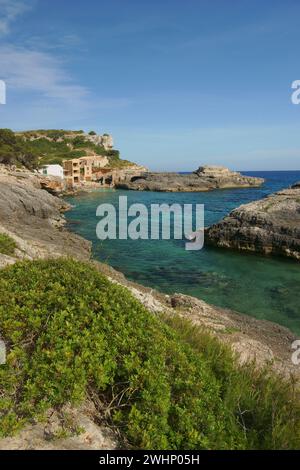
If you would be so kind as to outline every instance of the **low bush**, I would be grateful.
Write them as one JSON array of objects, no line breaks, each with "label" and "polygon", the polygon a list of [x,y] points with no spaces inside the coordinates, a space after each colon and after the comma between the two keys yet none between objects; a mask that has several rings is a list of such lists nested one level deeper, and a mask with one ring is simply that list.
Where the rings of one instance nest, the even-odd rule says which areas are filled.
[{"label": "low bush", "polygon": [[111,283],[92,266],[71,260],[61,260],[22,262],[0,271],[0,332],[7,346],[7,364],[0,366],[0,435],[5,436],[17,430],[33,417],[40,417],[49,407],[59,407],[68,402],[78,403],[89,395],[99,408],[99,419],[103,416],[119,429],[127,444],[136,448],[157,449],[204,449],[295,448],[299,446],[300,420],[299,402],[289,385],[283,384],[275,377],[259,374],[252,368],[239,368],[230,352],[207,334],[178,319],[169,320],[157,317],[147,311],[126,289]]},{"label": "low bush", "polygon": [[9,236],[5,234],[1,233],[0,234],[0,253],[11,256],[13,255],[17,246],[15,241]]},{"label": "low bush", "polygon": [[[117,160],[119,159],[119,151],[114,149],[106,150],[103,146],[88,141],[84,135],[82,130],[76,131],[54,130],[46,130],[28,131],[21,133],[15,133],[9,129],[0,129],[0,163],[8,165],[24,166],[32,170],[48,164],[62,164],[63,160],[80,157],[93,154],[104,156],[112,157]],[[89,135],[96,135],[92,130]]]}]

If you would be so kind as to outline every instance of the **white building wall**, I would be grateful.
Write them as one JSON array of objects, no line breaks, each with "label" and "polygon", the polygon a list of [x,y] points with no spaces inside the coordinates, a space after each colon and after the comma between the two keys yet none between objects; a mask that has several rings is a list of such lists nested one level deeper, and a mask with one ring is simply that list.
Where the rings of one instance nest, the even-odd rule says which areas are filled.
[{"label": "white building wall", "polygon": [[64,177],[63,168],[61,165],[57,164],[53,164],[51,165],[46,165],[41,169],[39,170],[39,174],[40,173],[47,176],[56,176],[62,178]]}]

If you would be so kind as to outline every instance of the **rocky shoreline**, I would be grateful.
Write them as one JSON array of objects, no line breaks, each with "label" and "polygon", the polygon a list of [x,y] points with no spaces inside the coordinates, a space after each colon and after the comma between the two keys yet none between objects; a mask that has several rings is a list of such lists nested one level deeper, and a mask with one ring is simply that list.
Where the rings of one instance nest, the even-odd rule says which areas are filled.
[{"label": "rocky shoreline", "polygon": [[[175,311],[192,318],[198,323],[212,330],[222,341],[235,343],[235,349],[242,353],[243,357],[251,360],[255,357],[258,362],[263,363],[274,357],[276,368],[289,372],[299,372],[290,362],[290,346],[295,336],[284,327],[265,321],[260,321],[247,316],[209,305],[200,300],[178,294],[168,296],[128,281],[123,275],[107,265],[91,260],[91,243],[66,229],[63,213],[71,207],[62,200],[50,194],[42,188],[38,176],[29,172],[11,172],[0,173],[0,233],[6,233],[14,239],[18,247],[13,257],[0,254],[0,267],[11,264],[19,260],[67,256],[91,262],[112,280],[128,287],[137,298],[148,308],[153,311]],[[252,351],[248,350],[249,340],[253,344],[260,343],[255,354],[255,346]],[[276,341],[270,343],[270,339],[275,333]],[[263,329],[265,333],[261,336]]]},{"label": "rocky shoreline", "polygon": [[210,244],[219,247],[259,253],[266,255],[280,255],[300,261],[300,184],[297,183],[290,188],[280,191],[265,198],[239,207],[233,211],[221,221],[207,229],[205,238],[206,244]]},{"label": "rocky shoreline", "polygon": [[217,166],[200,166],[197,170],[190,174],[168,173],[160,173],[146,172],[129,180],[117,182],[115,188],[128,190],[149,191],[174,192],[197,192],[210,191],[216,189],[259,187],[264,183],[264,178],[245,176],[240,173],[231,171],[225,167]]},{"label": "rocky shoreline", "polygon": [[39,176],[28,171],[5,171],[0,171],[0,233],[5,233],[15,240],[18,247],[14,257],[0,254],[0,266],[13,263],[17,259],[32,259],[67,255],[72,256],[75,252],[78,259],[86,259],[90,252],[90,243],[78,236],[69,232],[64,229],[65,221],[63,214],[70,206],[61,199],[43,190]]},{"label": "rocky shoreline", "polygon": [[[24,259],[32,259],[69,256],[92,263],[95,268],[107,276],[111,281],[125,287],[153,314],[163,313],[171,316],[175,314],[189,319],[194,324],[209,331],[222,342],[228,344],[237,355],[241,363],[255,361],[259,368],[268,365],[278,373],[286,377],[300,377],[300,369],[291,362],[291,344],[297,338],[288,329],[274,323],[260,320],[225,309],[210,305],[201,300],[181,294],[166,295],[127,280],[124,275],[107,265],[91,259],[91,244],[86,240],[66,230],[63,212],[71,208],[63,200],[45,191],[38,176],[29,172],[17,172],[1,171],[0,176],[0,233],[6,233],[15,240],[17,247],[14,256],[0,255],[0,268]],[[0,449],[109,449],[118,448],[117,437],[112,434],[111,430],[100,426],[93,420],[92,404],[88,402],[79,408],[73,408],[67,412],[72,413],[77,424],[86,430],[83,434],[50,442],[47,436],[56,433],[62,425],[62,417],[54,410],[49,410],[49,416],[44,423],[34,423],[29,425],[15,437],[0,440]]]}]

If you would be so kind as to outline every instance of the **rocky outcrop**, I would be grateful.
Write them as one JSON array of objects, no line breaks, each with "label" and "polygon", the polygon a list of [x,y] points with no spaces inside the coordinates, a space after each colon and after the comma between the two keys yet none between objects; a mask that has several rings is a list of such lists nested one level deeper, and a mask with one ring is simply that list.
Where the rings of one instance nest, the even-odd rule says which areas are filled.
[{"label": "rocky outcrop", "polygon": [[245,176],[237,172],[233,172],[224,167],[216,166],[203,166],[198,168],[194,173],[187,174],[171,173],[154,173],[148,172],[132,178],[130,181],[121,181],[115,186],[121,189],[149,191],[180,192],[196,192],[207,191],[217,189],[252,187],[258,187],[265,181],[261,178]]},{"label": "rocky outcrop", "polygon": [[84,138],[88,141],[92,142],[93,144],[103,146],[106,150],[110,150],[112,149],[114,145],[112,136],[108,134],[98,135],[100,134],[89,135],[91,134],[83,134]]},{"label": "rocky outcrop", "polygon": [[5,233],[16,241],[17,247],[14,257],[10,257],[0,254],[0,265],[10,264],[16,259],[29,259],[67,255],[76,257],[80,259],[90,259],[90,243],[76,235],[69,232],[64,228],[65,220],[62,213],[70,207],[61,199],[54,196],[42,189],[40,177],[28,171],[11,171],[0,168],[0,232]]},{"label": "rocky outcrop", "polygon": [[298,182],[289,189],[283,190],[258,201],[243,205],[233,211],[220,222],[212,226],[206,230],[206,244],[211,244],[220,247],[260,253],[268,255],[281,255],[300,260],[300,186]]},{"label": "rocky outcrop", "polygon": [[50,193],[51,194],[55,195],[59,195],[63,194],[66,190],[66,187],[65,180],[59,177],[53,176],[46,176],[39,175],[38,177],[42,189],[44,189]]}]

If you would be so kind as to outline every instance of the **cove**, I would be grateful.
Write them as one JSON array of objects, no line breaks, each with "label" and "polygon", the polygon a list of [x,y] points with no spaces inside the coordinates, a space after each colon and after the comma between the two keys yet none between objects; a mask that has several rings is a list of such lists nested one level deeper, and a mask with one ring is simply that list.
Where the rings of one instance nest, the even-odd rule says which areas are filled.
[{"label": "cove", "polygon": [[149,207],[153,204],[205,204],[205,226],[218,221],[232,210],[240,205],[263,197],[288,186],[300,179],[300,172],[250,172],[246,174],[264,177],[267,181],[261,188],[217,190],[205,193],[165,193],[111,190],[98,190],[65,198],[73,207],[66,215],[69,228],[93,243],[93,256],[100,261],[105,262],[124,273],[129,279],[169,294],[179,292],[203,299],[209,303],[224,307],[262,319],[270,320],[285,326],[300,335],[300,312],[299,303],[300,267],[299,263],[281,258],[272,258],[207,247],[199,251],[186,251],[182,240],[98,240],[96,234],[97,217],[96,210],[100,203],[110,203],[117,206],[119,195],[127,195],[129,204],[142,203]]}]

